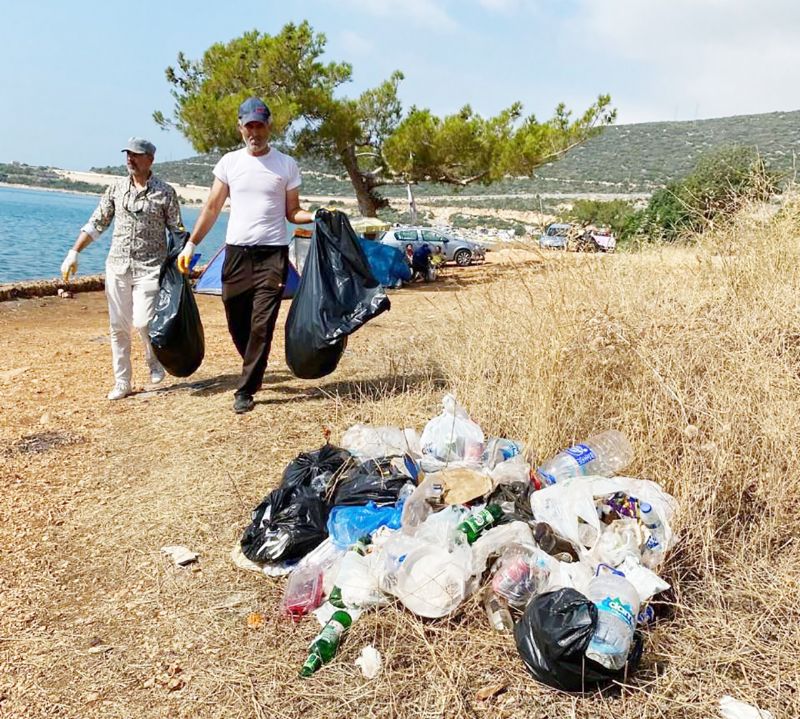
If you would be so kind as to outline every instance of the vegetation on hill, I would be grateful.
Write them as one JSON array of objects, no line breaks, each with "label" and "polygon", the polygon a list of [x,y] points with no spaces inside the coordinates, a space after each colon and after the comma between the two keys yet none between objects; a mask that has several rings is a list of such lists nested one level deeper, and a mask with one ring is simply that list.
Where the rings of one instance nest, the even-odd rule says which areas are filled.
[{"label": "vegetation on hill", "polygon": [[[468,188],[469,195],[533,195],[545,193],[562,193],[567,196],[585,193],[631,193],[652,192],[686,176],[703,154],[722,147],[734,145],[757,148],[764,161],[784,179],[792,177],[795,155],[800,153],[800,111],[795,111],[681,122],[648,123],[607,127],[603,133],[572,150],[562,160],[539,167],[534,177],[510,177],[488,185],[473,185]],[[341,169],[319,158],[304,157],[301,163],[304,193],[314,195],[353,196],[352,186]],[[169,181],[181,184],[211,185],[211,171],[219,155],[209,154],[174,162],[158,163],[158,172]],[[415,186],[416,196],[430,198],[457,193],[458,188],[429,183],[420,183]],[[381,191],[388,197],[403,197],[406,189],[388,186]],[[124,173],[124,166],[92,169],[113,174]],[[501,198],[486,198],[487,207],[501,207]],[[527,209],[535,209],[532,203]]]},{"label": "vegetation on hill", "polygon": [[104,186],[90,183],[67,180],[60,176],[54,169],[47,167],[30,166],[25,164],[15,162],[10,164],[0,163],[0,183],[23,185],[34,187],[101,194],[104,190]]},{"label": "vegetation on hill", "polygon": [[718,222],[731,218],[745,203],[766,200],[778,189],[778,175],[769,168],[756,150],[751,147],[730,146],[718,148],[702,156],[687,176],[656,191],[645,208],[638,210],[631,203],[620,200],[605,202],[578,200],[562,218],[583,225],[597,225],[611,228],[623,243],[636,236],[645,241],[670,242],[701,232]]}]

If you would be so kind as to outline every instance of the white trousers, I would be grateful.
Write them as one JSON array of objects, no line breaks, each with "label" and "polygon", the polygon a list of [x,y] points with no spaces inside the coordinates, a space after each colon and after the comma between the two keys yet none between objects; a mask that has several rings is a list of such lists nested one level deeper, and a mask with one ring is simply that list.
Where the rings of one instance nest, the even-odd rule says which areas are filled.
[{"label": "white trousers", "polygon": [[160,366],[151,348],[148,333],[148,323],[153,316],[158,289],[158,270],[147,275],[134,277],[130,270],[123,274],[118,274],[106,267],[105,290],[108,301],[113,368],[116,382],[130,383],[132,378],[131,357],[131,334],[132,328],[138,332],[144,344],[146,360],[149,368]]}]

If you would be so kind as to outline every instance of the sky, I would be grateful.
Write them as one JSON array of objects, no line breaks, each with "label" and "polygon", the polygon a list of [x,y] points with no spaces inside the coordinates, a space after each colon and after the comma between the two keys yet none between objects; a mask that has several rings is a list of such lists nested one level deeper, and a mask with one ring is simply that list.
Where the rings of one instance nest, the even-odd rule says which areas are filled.
[{"label": "sky", "polygon": [[173,102],[164,72],[180,51],[197,60],[212,43],[228,41],[251,29],[274,35],[287,23],[306,20],[327,38],[325,60],[350,62],[353,78],[340,92],[351,97],[382,82],[396,69],[404,73],[399,92],[405,107],[426,107],[443,116],[467,104],[482,115],[492,115],[520,100],[526,113],[546,120],[560,101],[579,114],[602,93],[610,93],[620,124],[670,120],[684,120],[800,109],[800,86],[795,75],[800,63],[800,3],[795,0],[283,0],[238,0],[229,3],[175,0],[128,3],[90,0],[4,3],[0,25],[0,161],[76,169],[121,163],[120,149],[131,134],[149,138],[158,146],[156,161],[177,160],[196,153],[176,130],[164,132],[151,120],[154,109],[170,114]]}]

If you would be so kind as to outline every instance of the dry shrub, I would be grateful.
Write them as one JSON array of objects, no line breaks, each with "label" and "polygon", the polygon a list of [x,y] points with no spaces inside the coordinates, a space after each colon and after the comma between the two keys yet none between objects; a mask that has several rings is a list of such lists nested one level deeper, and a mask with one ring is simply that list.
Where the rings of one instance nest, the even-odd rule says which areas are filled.
[{"label": "dry shrub", "polygon": [[[677,497],[682,508],[676,524],[682,538],[667,572],[674,585],[671,619],[652,631],[644,674],[654,683],[634,686],[660,700],[664,715],[711,716],[714,703],[724,692],[750,698],[787,716],[800,712],[797,651],[800,643],[798,602],[800,543],[800,448],[800,307],[797,296],[800,273],[800,205],[790,200],[776,217],[758,207],[746,207],[726,229],[704,236],[695,249],[656,249],[637,255],[585,256],[549,267],[541,277],[523,268],[515,277],[468,296],[444,323],[453,330],[442,337],[435,354],[461,400],[488,432],[525,439],[540,459],[596,431],[614,427],[628,433],[636,452],[629,474],[656,480]],[[619,715],[638,717],[635,694]]]}]

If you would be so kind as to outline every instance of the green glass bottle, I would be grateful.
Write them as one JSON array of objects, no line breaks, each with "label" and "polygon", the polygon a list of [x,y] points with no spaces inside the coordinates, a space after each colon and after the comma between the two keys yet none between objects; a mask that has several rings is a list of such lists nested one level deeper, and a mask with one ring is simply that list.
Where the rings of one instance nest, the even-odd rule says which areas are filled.
[{"label": "green glass bottle", "polygon": [[309,648],[309,655],[299,673],[300,677],[309,677],[323,665],[331,661],[336,654],[343,634],[352,625],[352,618],[346,611],[337,610],[318,635],[312,641]]},{"label": "green glass bottle", "polygon": [[494,524],[502,517],[504,513],[501,507],[496,504],[489,504],[479,511],[472,514],[457,526],[457,529],[465,534],[469,544],[474,543],[481,534],[488,528]]}]

